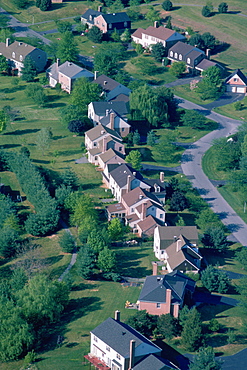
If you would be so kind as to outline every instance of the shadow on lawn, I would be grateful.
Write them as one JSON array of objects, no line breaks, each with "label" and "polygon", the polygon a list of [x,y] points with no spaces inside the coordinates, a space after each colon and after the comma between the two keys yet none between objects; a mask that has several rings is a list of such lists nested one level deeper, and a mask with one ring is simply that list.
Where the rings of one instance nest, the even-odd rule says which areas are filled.
[{"label": "shadow on lawn", "polygon": [[151,271],[151,264],[150,266],[150,270],[145,267],[141,267],[139,266],[140,262],[140,258],[141,259],[148,256],[148,254],[146,253],[139,253],[136,249],[132,249],[130,246],[129,250],[117,249],[116,250],[119,269],[119,273],[124,276],[127,276],[137,278],[142,278],[148,275]]},{"label": "shadow on lawn", "polygon": [[5,133],[2,135],[23,135],[33,133],[35,133],[41,130],[39,129],[29,129],[21,130],[17,129],[17,130],[10,132]]}]

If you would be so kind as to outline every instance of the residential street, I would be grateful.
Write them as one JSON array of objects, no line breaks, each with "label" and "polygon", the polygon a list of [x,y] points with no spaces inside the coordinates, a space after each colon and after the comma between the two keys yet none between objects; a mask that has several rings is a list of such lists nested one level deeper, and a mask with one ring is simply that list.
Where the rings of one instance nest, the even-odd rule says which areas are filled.
[{"label": "residential street", "polygon": [[235,240],[239,241],[242,245],[247,246],[247,225],[234,211],[220,194],[204,173],[201,166],[202,155],[209,149],[212,144],[212,140],[217,138],[229,136],[231,134],[237,131],[237,127],[243,122],[241,121],[235,120],[210,111],[200,106],[185,100],[179,97],[175,97],[179,100],[179,106],[186,109],[194,109],[208,118],[219,123],[219,128],[203,137],[186,149],[182,157],[182,161],[181,166],[184,173],[192,183],[193,187],[197,188],[200,194],[209,204],[215,213],[219,215],[222,221],[229,229],[232,233],[233,238],[230,239],[235,241]]}]

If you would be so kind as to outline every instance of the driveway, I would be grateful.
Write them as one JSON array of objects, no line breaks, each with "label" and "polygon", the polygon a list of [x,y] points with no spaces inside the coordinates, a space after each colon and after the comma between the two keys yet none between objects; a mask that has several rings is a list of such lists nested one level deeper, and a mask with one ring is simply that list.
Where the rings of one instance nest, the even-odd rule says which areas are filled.
[{"label": "driveway", "polygon": [[196,188],[201,196],[207,201],[209,205],[216,214],[218,214],[221,220],[228,228],[236,240],[246,247],[247,243],[246,237],[247,233],[247,225],[236,213],[225,200],[204,173],[202,169],[202,155],[211,147],[213,139],[216,139],[221,137],[225,137],[236,132],[239,125],[241,125],[242,121],[232,119],[213,112],[179,97],[176,96],[180,107],[187,109],[194,109],[208,118],[219,123],[218,129],[213,131],[206,135],[186,149],[182,157],[181,167],[183,172],[191,182],[194,188]]},{"label": "driveway", "polygon": [[229,104],[234,103],[234,102],[242,100],[245,96],[245,94],[239,94],[228,92],[226,93],[225,93],[217,100],[211,103],[203,105],[200,105],[204,108],[211,110],[214,108],[220,107]]}]

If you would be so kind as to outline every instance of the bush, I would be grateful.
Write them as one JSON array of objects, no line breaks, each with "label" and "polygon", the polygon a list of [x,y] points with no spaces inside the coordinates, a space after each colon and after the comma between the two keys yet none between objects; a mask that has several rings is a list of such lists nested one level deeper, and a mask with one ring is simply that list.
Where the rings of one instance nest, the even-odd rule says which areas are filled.
[{"label": "bush", "polygon": [[210,9],[207,5],[203,7],[202,10],[202,15],[205,17],[210,17],[211,15],[211,10]]},{"label": "bush", "polygon": [[239,111],[243,109],[243,104],[239,101],[238,101],[234,103],[234,109],[237,111]]},{"label": "bush", "polygon": [[120,282],[121,280],[122,279],[120,274],[112,272],[110,272],[102,274],[102,276],[105,280],[109,281]]},{"label": "bush", "polygon": [[169,0],[165,0],[162,4],[162,8],[166,11],[171,11],[173,7],[173,5],[171,1]]},{"label": "bush", "polygon": [[76,244],[73,235],[70,234],[70,232],[65,230],[62,234],[60,238],[59,239],[59,244],[63,251],[67,253],[73,253]]},{"label": "bush", "polygon": [[217,332],[220,328],[220,324],[217,319],[212,319],[209,321],[208,328],[209,330],[213,332]]}]

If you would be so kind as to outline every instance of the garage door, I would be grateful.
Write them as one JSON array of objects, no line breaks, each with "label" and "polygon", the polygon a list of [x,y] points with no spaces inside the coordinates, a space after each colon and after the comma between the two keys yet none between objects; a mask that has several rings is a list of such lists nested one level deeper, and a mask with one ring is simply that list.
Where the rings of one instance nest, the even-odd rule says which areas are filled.
[{"label": "garage door", "polygon": [[231,85],[228,85],[226,89],[227,92],[235,92],[236,87],[232,87]]},{"label": "garage door", "polygon": [[243,87],[237,87],[237,93],[245,93],[245,88]]}]

